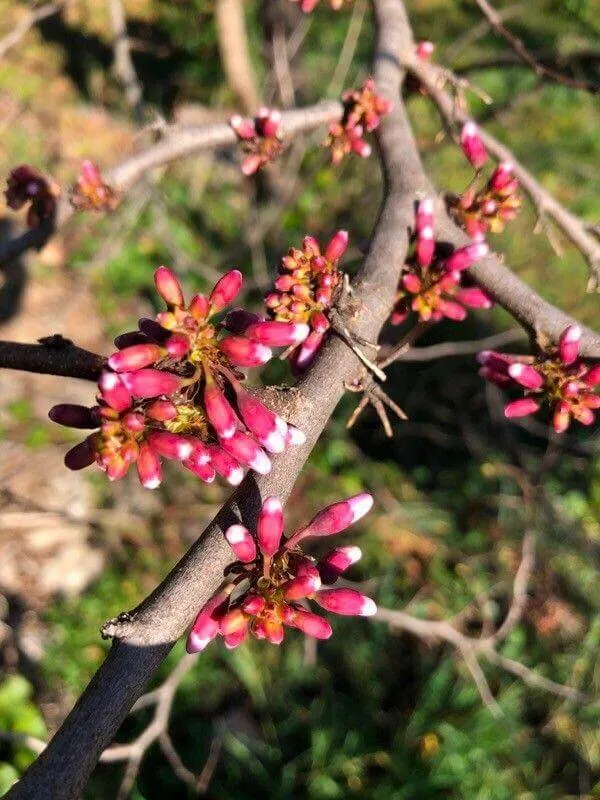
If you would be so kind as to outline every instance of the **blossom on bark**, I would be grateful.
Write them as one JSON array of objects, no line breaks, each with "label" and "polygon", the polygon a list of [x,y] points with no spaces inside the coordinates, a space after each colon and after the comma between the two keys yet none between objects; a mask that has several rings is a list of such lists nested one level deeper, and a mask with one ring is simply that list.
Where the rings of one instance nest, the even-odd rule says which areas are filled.
[{"label": "blossom on bark", "polygon": [[365,80],[360,89],[347,91],[341,96],[344,109],[341,120],[330,125],[328,138],[325,143],[326,147],[330,148],[332,155],[332,163],[337,166],[347,154],[353,152],[362,157],[368,157],[371,152],[371,147],[363,137],[365,132],[371,132],[377,128],[383,116],[391,111],[392,105],[391,101],[377,94],[374,80],[370,78]]},{"label": "blossom on bark", "polygon": [[242,163],[242,171],[245,175],[249,176],[254,174],[268,163],[275,160],[280,153],[284,136],[281,126],[281,113],[275,109],[261,108],[254,119],[246,118],[236,115],[231,118],[230,125],[240,140],[245,156]]},{"label": "blossom on bark", "polygon": [[77,210],[113,211],[118,204],[119,200],[118,194],[112,187],[105,183],[96,164],[89,160],[83,160],[81,167],[80,174],[71,192],[70,202]]},{"label": "blossom on bark", "polygon": [[286,538],[283,533],[284,521],[281,500],[269,496],[263,503],[254,533],[239,523],[231,526],[224,532],[235,559],[226,569],[224,583],[198,614],[187,639],[187,652],[200,652],[220,634],[227,648],[237,647],[250,635],[277,645],[283,641],[285,627],[295,628],[312,637],[326,640],[333,632],[328,620],[308,609],[308,601],[312,600],[323,609],[342,615],[370,616],[376,612],[375,602],[352,588],[339,588],[332,586],[342,574],[362,557],[360,549],[354,546],[336,548],[318,561],[303,552],[299,544],[307,538],[331,536],[343,531],[366,514],[372,506],[373,500],[369,494],[362,493],[329,506],[318,513],[308,525]]},{"label": "blossom on bark", "polygon": [[479,171],[485,164],[488,158],[488,154],[475,123],[471,121],[467,121],[462,127],[459,140],[462,149],[465,155],[473,167]]},{"label": "blossom on bark", "polygon": [[406,266],[400,282],[393,311],[390,320],[393,325],[401,324],[413,312],[417,314],[420,321],[438,322],[445,318],[461,321],[467,317],[467,308],[491,308],[492,300],[478,286],[463,286],[463,277],[466,270],[489,252],[488,246],[483,241],[476,241],[449,254],[435,241],[433,227],[433,203],[431,198],[424,198],[417,206],[413,243]]},{"label": "blossom on bark", "polygon": [[335,234],[323,252],[313,236],[305,236],[302,249],[293,248],[281,259],[278,276],[274,284],[274,290],[266,296],[265,303],[269,317],[274,321],[306,325],[306,337],[296,343],[292,343],[288,355],[293,369],[297,374],[305,371],[313,361],[330,327],[329,315],[342,282],[343,274],[339,267],[339,262],[347,247],[349,234],[342,230]]},{"label": "blossom on bark", "polygon": [[235,299],[242,286],[242,274],[235,269],[220,278],[209,297],[197,293],[186,306],[179,281],[169,269],[161,266],[155,273],[156,288],[168,307],[153,319],[140,319],[139,330],[116,338],[117,351],[110,356],[99,380],[97,406],[90,409],[81,406],[59,405],[50,410],[50,418],[70,427],[100,428],[67,453],[64,461],[70,469],[79,469],[95,462],[113,479],[123,478],[132,463],[136,463],[141,484],[154,489],[162,480],[161,458],[178,460],[201,479],[209,483],[219,474],[234,485],[241,481],[246,467],[262,474],[270,472],[271,462],[267,453],[281,453],[288,445],[304,443],[304,435],[265,406],[241,384],[244,376],[240,368],[260,366],[272,357],[272,346],[285,346],[308,335],[308,325],[294,322],[279,323],[275,331],[271,322],[256,323],[242,335],[223,335],[225,328],[213,318]]},{"label": "blossom on bark", "polygon": [[554,430],[560,434],[568,429],[573,419],[586,426],[593,424],[596,410],[600,408],[600,395],[595,391],[600,384],[600,361],[590,364],[579,357],[579,342],[583,333],[578,325],[570,325],[562,333],[556,346],[541,351],[535,356],[515,355],[483,350],[477,357],[481,365],[480,376],[504,388],[511,387],[519,388],[523,396],[507,403],[504,408],[506,418],[521,417],[536,413],[545,405],[549,408]]},{"label": "blossom on bark", "polygon": [[507,162],[501,162],[495,169],[483,187],[477,185],[477,180],[471,183],[460,197],[450,199],[449,208],[458,223],[473,237],[484,236],[487,232],[496,233],[503,232],[506,222],[516,218],[522,203],[519,193],[519,183],[513,172],[513,165]]},{"label": "blossom on bark", "polygon": [[14,210],[18,210],[28,203],[30,204],[27,214],[26,221],[29,228],[36,228],[44,221],[51,218],[55,214],[57,199],[59,192],[58,188],[36,169],[25,164],[15,168],[9,173],[5,194],[7,205]]},{"label": "blossom on bark", "polygon": [[422,59],[428,61],[431,57],[435,49],[435,45],[432,41],[426,40],[422,40],[417,43],[415,50],[417,56]]}]

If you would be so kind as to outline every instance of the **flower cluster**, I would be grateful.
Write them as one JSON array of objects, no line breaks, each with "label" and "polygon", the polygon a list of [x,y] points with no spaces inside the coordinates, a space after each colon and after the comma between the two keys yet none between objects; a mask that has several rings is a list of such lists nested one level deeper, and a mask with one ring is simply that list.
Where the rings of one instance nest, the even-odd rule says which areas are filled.
[{"label": "flower cluster", "polygon": [[253,175],[267,164],[277,158],[282,148],[283,134],[281,126],[281,113],[276,109],[261,108],[254,120],[236,115],[231,118],[230,125],[238,137],[242,144],[245,155],[242,164],[242,172],[248,176]]},{"label": "flower cluster", "polygon": [[[305,13],[311,13],[318,4],[319,0],[299,0],[301,11]],[[337,11],[341,9],[348,0],[329,0],[329,5],[331,9]],[[297,2],[298,0],[293,0]]]},{"label": "flower cluster", "polygon": [[232,525],[225,534],[236,559],[227,569],[224,583],[216,595],[208,601],[195,620],[187,641],[187,652],[200,652],[220,633],[227,648],[235,648],[250,634],[278,645],[283,641],[285,625],[301,630],[304,634],[320,639],[330,638],[332,630],[328,620],[306,609],[307,600],[313,600],[324,609],[338,614],[369,616],[376,612],[375,602],[352,588],[330,588],[344,571],[361,558],[361,550],[354,546],[338,547],[317,562],[302,552],[298,544],[306,538],[335,535],[365,515],[372,506],[372,496],[363,493],[334,504],[319,512],[308,525],[282,541],[284,523],[281,501],[275,497],[266,498],[262,506],[254,536],[243,525]]},{"label": "flower cluster", "polygon": [[579,356],[579,343],[582,333],[578,325],[570,325],[561,334],[557,347],[541,352],[536,356],[518,356],[490,351],[482,351],[478,357],[481,367],[480,374],[488,380],[502,387],[513,385],[524,390],[524,397],[507,403],[504,410],[506,418],[520,417],[536,413],[544,402],[549,406],[554,430],[558,433],[566,432],[573,418],[585,426],[594,423],[596,409],[600,408],[600,396],[593,391],[600,383],[600,362],[589,366]]},{"label": "flower cluster", "polygon": [[30,203],[26,220],[30,228],[38,227],[43,221],[52,217],[55,213],[58,194],[58,188],[54,186],[36,169],[28,165],[21,165],[11,171],[7,180],[7,188],[5,192],[7,205],[14,210],[20,210],[25,204]]},{"label": "flower cluster", "polygon": [[461,286],[464,271],[488,253],[489,247],[482,241],[476,241],[447,255],[442,247],[435,242],[433,228],[433,202],[429,197],[419,202],[416,213],[414,244],[401,280],[390,322],[396,326],[406,320],[412,311],[418,315],[420,321],[438,321],[447,318],[457,321],[463,321],[467,314],[465,306],[475,308],[489,308],[492,304],[490,298],[477,286]]},{"label": "flower cluster", "polygon": [[301,249],[293,248],[281,260],[278,276],[274,284],[275,291],[268,294],[265,301],[269,316],[274,320],[285,322],[304,323],[309,331],[305,339],[289,352],[290,362],[295,372],[300,373],[306,370],[312,363],[330,325],[328,315],[334,303],[343,275],[339,268],[338,263],[347,248],[348,234],[344,230],[336,232],[322,254],[319,244],[313,236],[306,236]]},{"label": "flower cluster", "polygon": [[66,454],[65,463],[70,469],[80,469],[96,461],[111,480],[122,478],[135,461],[141,483],[148,488],[154,488],[161,483],[161,457],[176,459],[204,481],[211,482],[217,473],[234,485],[241,481],[245,466],[262,474],[270,471],[271,463],[266,451],[280,454],[289,444],[303,444],[304,435],[271,411],[241,385],[242,374],[238,368],[260,366],[272,357],[270,346],[289,346],[307,337],[308,325],[295,323],[255,321],[242,335],[219,335],[223,328],[213,317],[232,302],[242,287],[242,274],[233,269],[218,281],[209,297],[197,293],[186,306],[179,282],[169,269],[161,266],[155,273],[156,289],[167,305],[167,311],[158,314],[155,319],[140,319],[139,330],[121,335],[115,341],[118,350],[110,356],[99,380],[98,405],[90,409],[74,405],[59,405],[50,410],[50,418],[61,424],[79,428],[100,428]]},{"label": "flower cluster", "polygon": [[89,160],[82,161],[80,175],[71,192],[70,202],[77,210],[113,211],[118,204],[119,200],[118,194],[112,187],[105,183],[96,164]]},{"label": "flower cluster", "polygon": [[513,173],[513,165],[507,162],[502,162],[497,166],[485,185],[481,188],[476,187],[476,181],[470,185],[461,196],[450,202],[450,209],[458,222],[466,231],[472,237],[484,236],[487,232],[498,233],[504,229],[506,222],[515,218],[521,206],[521,199],[519,195],[519,184]]},{"label": "flower cluster", "polygon": [[368,157],[371,152],[371,147],[363,137],[364,132],[371,132],[377,128],[383,116],[391,111],[392,103],[388,99],[377,95],[374,79],[368,78],[359,89],[346,92],[342,95],[344,109],[341,121],[331,124],[325,146],[330,148],[332,153],[332,164],[338,165],[346,155],[353,152],[362,157]]}]

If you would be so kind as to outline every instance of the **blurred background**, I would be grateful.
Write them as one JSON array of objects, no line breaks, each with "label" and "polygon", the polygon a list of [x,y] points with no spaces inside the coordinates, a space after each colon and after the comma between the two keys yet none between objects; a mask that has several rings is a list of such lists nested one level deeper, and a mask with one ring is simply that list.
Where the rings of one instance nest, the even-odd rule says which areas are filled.
[{"label": "blurred background", "polygon": [[[98,766],[85,798],[194,797],[194,786],[213,798],[470,798],[487,799],[600,797],[600,731],[598,645],[600,638],[600,439],[597,429],[579,429],[557,440],[542,420],[505,423],[500,393],[479,379],[474,355],[457,344],[512,330],[508,350],[528,347],[508,316],[498,309],[430,329],[419,345],[453,342],[459,352],[447,357],[397,364],[390,370],[388,391],[410,416],[388,440],[371,408],[348,434],[345,425],[359,397],[347,394],[307,464],[286,512],[289,529],[310,518],[320,506],[363,489],[375,494],[375,510],[343,539],[364,549],[351,577],[383,606],[426,620],[450,620],[465,636],[484,637],[500,625],[511,605],[524,539],[535,546],[524,612],[496,651],[526,669],[507,671],[497,659],[479,657],[481,675],[457,648],[376,620],[335,619],[333,639],[315,646],[292,632],[281,649],[253,641],[230,653],[217,644],[175,673],[168,741],[149,746],[137,773],[122,784],[124,761]],[[279,107],[310,104],[356,85],[369,74],[373,29],[368,3],[356,0],[335,14],[324,0],[309,17],[288,0],[170,0],[79,0],[49,4],[49,15],[14,40],[13,33],[39,5],[0,0],[0,176],[26,161],[69,186],[86,157],[107,169],[157,138],[164,121],[197,125],[251,109],[258,99]],[[5,792],[61,721],[101,662],[108,646],[97,633],[104,620],[140,602],[189,546],[229,494],[219,483],[208,487],[174,468],[158,492],[143,491],[134,475],[110,486],[99,472],[70,473],[61,464],[65,450],[80,437],[49,422],[46,411],[56,402],[93,402],[92,383],[7,371],[0,374],[0,795]],[[57,332],[96,352],[109,353],[112,338],[154,309],[153,269],[164,262],[176,270],[188,290],[208,290],[222,271],[237,265],[247,277],[249,303],[258,307],[282,254],[309,232],[324,242],[339,228],[348,228],[352,243],[343,265],[355,271],[367,245],[382,192],[376,159],[349,158],[333,170],[320,131],[294,140],[266,176],[245,179],[234,151],[204,153],[148,175],[109,216],[80,215],[42,250],[4,267],[0,276],[0,338],[28,341]],[[600,219],[600,108],[594,95],[544,81],[516,61],[505,43],[490,32],[474,1],[414,0],[407,4],[417,38],[436,42],[435,58],[484,91],[465,91],[471,109],[565,205],[590,220]],[[589,325],[598,327],[598,296],[584,294],[587,272],[582,257],[526,203],[522,215],[492,242],[518,274],[540,293]],[[506,24],[534,52],[571,74],[600,82],[599,0],[508,1],[496,4]],[[436,109],[412,86],[406,102],[427,167],[442,191],[462,191],[472,176],[460,150],[441,134]],[[141,98],[125,90],[123,65],[114,64],[122,7]],[[155,710],[149,701],[128,718],[117,738],[129,743],[146,728]],[[248,28],[250,70],[240,57],[231,23],[240,7]],[[25,218],[0,205],[0,237],[18,232]],[[290,381],[286,364],[276,363],[265,372],[269,383]],[[179,644],[162,669],[155,686],[167,679],[183,654]],[[393,343],[400,335],[392,328],[383,337]]]}]

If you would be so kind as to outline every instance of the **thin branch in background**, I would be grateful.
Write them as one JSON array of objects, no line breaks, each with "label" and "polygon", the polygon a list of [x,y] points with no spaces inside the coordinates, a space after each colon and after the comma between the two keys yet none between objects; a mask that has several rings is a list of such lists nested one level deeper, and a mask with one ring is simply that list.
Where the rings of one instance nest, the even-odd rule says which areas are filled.
[{"label": "thin branch in background", "polygon": [[600,92],[600,84],[593,81],[574,78],[547,66],[539,62],[532,53],[528,50],[523,41],[509,31],[503,23],[502,18],[493,6],[486,0],[476,0],[478,6],[496,33],[502,37],[511,47],[522,61],[533,69],[536,74],[571,88],[584,90],[596,94]]},{"label": "thin branch in background", "polygon": [[282,23],[276,22],[274,26],[272,40],[273,63],[280,97],[283,107],[289,108],[295,105],[295,94],[288,53],[288,47],[285,34],[285,28]]},{"label": "thin branch in background", "polygon": [[[492,28],[490,23],[486,18],[477,24],[471,26],[461,35],[456,38],[449,47],[445,48],[444,55],[447,62],[452,61],[453,59],[462,55],[467,47],[475,43],[486,36]],[[528,7],[526,3],[517,3],[506,7],[497,12],[502,21],[506,21],[520,15]]]},{"label": "thin branch in background", "polygon": [[343,44],[331,81],[327,90],[327,95],[337,97],[343,88],[356,51],[366,12],[366,0],[358,0],[354,3],[351,17]]},{"label": "thin branch in background", "polygon": [[[540,218],[548,217],[582,253],[588,263],[590,270],[590,277],[587,291],[600,290],[600,242],[589,230],[589,223],[576,216],[555,199],[516,158],[512,151],[484,129],[480,127],[479,134],[489,152],[500,161],[510,162],[521,185],[532,201]],[[447,70],[415,56],[414,52],[406,50],[402,55],[402,63],[422,84],[427,90],[428,95],[436,106],[447,129],[453,135],[457,135],[459,127],[471,119],[469,115],[444,88],[447,78]],[[474,274],[483,272],[479,266],[470,271]]]},{"label": "thin branch in background", "polygon": [[110,14],[114,37],[114,60],[113,67],[116,75],[125,90],[125,97],[136,122],[141,123],[143,118],[143,111],[142,88],[131,55],[130,41],[128,37],[125,12],[122,0],[108,0]]},{"label": "thin branch in background", "polygon": [[520,328],[506,331],[477,340],[467,341],[447,342],[425,347],[407,348],[404,352],[399,353],[393,357],[393,361],[410,362],[423,362],[451,357],[461,357],[467,355],[474,355],[484,350],[506,346],[527,338],[525,332]]},{"label": "thin branch in background", "polygon": [[261,103],[257,82],[248,47],[248,38],[245,21],[243,0],[216,0],[215,7],[216,30],[221,60],[229,87],[239,100],[245,113],[250,114],[255,114]]},{"label": "thin branch in background", "polygon": [[40,22],[58,13],[65,7],[67,0],[60,0],[56,2],[47,3],[29,12],[13,29],[10,33],[0,40],[0,58],[4,57],[8,51],[18,44],[28,32],[33,27]]}]

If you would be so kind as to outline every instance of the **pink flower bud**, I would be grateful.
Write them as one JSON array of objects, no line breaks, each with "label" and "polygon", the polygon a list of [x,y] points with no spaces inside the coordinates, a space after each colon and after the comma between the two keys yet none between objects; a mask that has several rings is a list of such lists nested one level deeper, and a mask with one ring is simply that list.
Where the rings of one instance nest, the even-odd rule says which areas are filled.
[{"label": "pink flower bud", "polygon": [[213,445],[209,445],[211,463],[215,470],[220,475],[232,485],[236,486],[240,484],[244,476],[244,470],[237,460],[224,451],[219,446]]},{"label": "pink flower bud", "polygon": [[131,406],[132,402],[132,395],[122,382],[122,378],[115,373],[103,370],[99,379],[99,384],[100,394],[103,400],[112,408],[119,412],[123,411]]},{"label": "pink flower bud", "polygon": [[325,253],[325,258],[330,261],[335,263],[343,256],[348,246],[349,236],[347,230],[339,230],[332,238],[326,248]]},{"label": "pink flower bud", "polygon": [[230,125],[238,137],[242,139],[250,139],[256,137],[256,130],[252,120],[243,118],[239,115],[233,115],[230,120]]},{"label": "pink flower bud", "polygon": [[192,456],[182,461],[184,467],[189,470],[201,480],[206,483],[212,483],[216,477],[216,472],[212,465],[203,461],[192,455]]},{"label": "pink flower bud", "polygon": [[584,405],[574,405],[571,410],[573,415],[577,420],[577,421],[586,426],[593,424],[595,417],[594,413],[592,409]]},{"label": "pink flower bud", "polygon": [[129,390],[134,397],[141,398],[150,398],[162,395],[169,395],[175,392],[180,388],[181,380],[178,376],[172,373],[153,369],[140,369],[133,372],[126,372],[120,373],[120,378],[125,387]]},{"label": "pink flower bud", "polygon": [[255,616],[261,613],[264,609],[266,605],[266,601],[262,596],[255,594],[248,594],[242,602],[241,607],[244,612],[252,616]]},{"label": "pink flower bud", "polygon": [[581,403],[587,407],[594,409],[600,409],[600,395],[592,393],[584,393],[581,397]]},{"label": "pink flower bud", "polygon": [[353,589],[345,588],[327,589],[319,591],[314,598],[319,605],[327,610],[341,615],[360,616],[371,616],[376,613],[377,609],[376,605],[373,600]]},{"label": "pink flower bud", "polygon": [[238,383],[234,387],[236,391],[238,408],[243,421],[248,428],[262,446],[270,452],[275,453],[283,452],[286,443],[285,438],[287,434],[287,425],[285,421],[267,408],[255,397],[245,390]]},{"label": "pink flower bud", "polygon": [[208,300],[203,294],[195,294],[191,301],[188,309],[191,315],[198,321],[204,321],[206,318],[209,311],[209,305]]},{"label": "pink flower bud", "polygon": [[286,446],[294,445],[295,446],[303,446],[306,442],[306,435],[298,428],[292,425],[288,424],[287,429],[285,440]]},{"label": "pink flower bud", "polygon": [[214,429],[219,439],[228,439],[234,434],[238,426],[238,420],[233,409],[220,389],[212,378],[207,383],[204,392],[204,403],[208,418]]},{"label": "pink flower bud", "polygon": [[362,553],[359,547],[353,546],[345,546],[334,549],[319,562],[318,567],[322,582],[326,584],[331,584],[352,565],[360,560]]},{"label": "pink flower bud", "polygon": [[224,635],[223,639],[226,648],[230,650],[234,649],[240,645],[244,642],[248,635],[248,627],[247,623],[245,628],[241,628],[238,630],[232,633]]},{"label": "pink flower bud", "polygon": [[271,464],[270,460],[266,454],[254,440],[240,431],[236,431],[232,437],[221,441],[222,448],[234,458],[241,463],[246,465],[259,474],[268,474],[271,469]]},{"label": "pink flower bud", "polygon": [[257,530],[257,536],[260,549],[266,555],[272,557],[279,548],[283,531],[283,513],[281,501],[275,497],[269,497],[264,502],[258,519]]},{"label": "pink flower bud", "polygon": [[532,398],[523,398],[508,403],[504,409],[505,418],[515,418],[529,415],[534,413],[539,410],[540,404]]},{"label": "pink flower bud", "polygon": [[448,259],[445,266],[447,271],[461,271],[470,267],[479,260],[484,257],[489,253],[489,246],[484,242],[474,242],[454,252]]},{"label": "pink flower bud", "polygon": [[434,221],[433,212],[433,202],[432,198],[428,197],[419,201],[417,208],[415,219],[415,229],[417,234],[421,234],[426,230],[432,230]]},{"label": "pink flower bud", "polygon": [[232,333],[240,335],[245,333],[246,329],[250,326],[263,321],[263,318],[258,314],[246,310],[242,308],[236,308],[227,313],[223,323],[224,328]]},{"label": "pink flower bud", "polygon": [[575,325],[569,325],[562,333],[559,339],[559,351],[561,360],[565,365],[569,365],[575,362],[579,355],[579,344],[582,334],[581,326]]},{"label": "pink flower bud", "polygon": [[462,321],[466,318],[467,314],[466,310],[459,303],[444,299],[440,299],[438,306],[438,310],[447,318],[458,322]]},{"label": "pink flower bud", "polygon": [[590,367],[588,372],[584,375],[583,380],[587,386],[594,387],[600,384],[600,363]]},{"label": "pink flower bud", "polygon": [[318,615],[299,608],[293,608],[291,613],[287,613],[285,621],[287,625],[297,628],[306,635],[323,640],[330,638],[332,634],[332,628],[328,621]]},{"label": "pink flower bud", "polygon": [[49,418],[54,422],[64,426],[82,429],[86,429],[97,428],[99,424],[99,419],[92,409],[83,406],[71,404],[59,404],[52,407],[48,414]]},{"label": "pink flower bud", "polygon": [[245,614],[239,608],[228,611],[221,619],[219,625],[219,630],[221,634],[228,635],[242,630],[246,630],[248,622]]},{"label": "pink flower bud", "polygon": [[239,270],[233,269],[224,275],[216,284],[209,298],[209,303],[212,313],[219,311],[231,303],[237,296],[242,288],[243,280],[243,276]]},{"label": "pink flower bud", "polygon": [[245,332],[245,336],[266,345],[273,347],[278,347],[287,346],[299,343],[306,339],[310,332],[309,326],[303,323],[293,323],[281,321],[263,321],[250,325]]},{"label": "pink flower bud", "polygon": [[323,340],[323,335],[313,330],[294,354],[293,366],[300,372],[302,372],[309,368],[314,360]]},{"label": "pink flower bud", "polygon": [[134,371],[150,365],[156,362],[161,357],[161,349],[157,344],[139,344],[128,347],[113,354],[108,358],[108,365],[117,372]]},{"label": "pink flower bud", "polygon": [[182,307],[184,303],[183,295],[180,283],[172,271],[165,266],[161,266],[155,271],[154,280],[157,291],[168,306]]},{"label": "pink flower bud", "polygon": [[418,294],[421,290],[422,285],[420,279],[416,274],[412,273],[406,273],[402,278],[402,284],[405,289],[412,294]]},{"label": "pink flower bud", "polygon": [[471,120],[463,126],[460,136],[460,142],[462,150],[474,168],[478,170],[482,168],[487,161],[488,155],[484,144],[480,136],[476,125]]},{"label": "pink flower bud", "polygon": [[542,387],[544,381],[542,376],[533,366],[520,362],[516,362],[508,365],[508,374],[517,382],[522,386],[528,389],[538,389]]},{"label": "pink flower bud", "polygon": [[435,243],[433,235],[433,229],[425,227],[418,235],[416,246],[416,252],[417,260],[420,266],[426,269],[431,265],[435,251]]},{"label": "pink flower bud", "polygon": [[560,434],[566,431],[570,424],[570,419],[571,415],[570,411],[570,407],[568,403],[564,401],[559,401],[557,404],[553,414],[552,423],[555,432]]},{"label": "pink flower bud", "polygon": [[513,179],[513,165],[508,162],[502,162],[495,169],[490,179],[490,188],[496,192],[505,188]]},{"label": "pink flower bud", "polygon": [[190,341],[187,335],[181,334],[173,334],[166,342],[165,347],[170,357],[175,360],[181,360],[188,352],[190,348]]},{"label": "pink flower bud", "polygon": [[154,489],[160,485],[162,478],[162,470],[160,460],[153,448],[146,441],[139,444],[139,451],[136,465],[140,482],[145,488]]},{"label": "pink flower bud", "polygon": [[146,416],[156,421],[164,422],[175,418],[178,412],[176,406],[169,400],[157,400],[145,409]]},{"label": "pink flower bud", "polygon": [[323,312],[319,311],[313,313],[311,317],[311,326],[317,334],[323,334],[329,329],[330,325],[329,321]]},{"label": "pink flower bud", "polygon": [[122,417],[122,425],[128,430],[134,433],[138,433],[145,429],[146,421],[144,415],[138,412],[130,412]]},{"label": "pink flower bud", "polygon": [[148,436],[148,442],[154,450],[165,458],[181,460],[188,459],[192,453],[193,447],[192,443],[185,437],[179,434],[172,433],[165,431],[153,431]]},{"label": "pink flower bud", "polygon": [[312,563],[308,562],[301,567],[295,577],[283,585],[284,598],[288,601],[295,601],[303,599],[310,596],[321,587],[321,578],[318,570]]},{"label": "pink flower bud", "polygon": [[515,363],[515,359],[512,357],[505,354],[489,350],[483,350],[477,356],[477,361],[482,365],[492,369],[505,375],[508,375],[508,369],[511,364]]},{"label": "pink flower bud", "polygon": [[65,455],[64,462],[67,468],[74,471],[80,470],[92,464],[96,458],[96,453],[94,445],[94,440],[91,436],[71,448]]},{"label": "pink flower bud", "polygon": [[193,653],[202,651],[217,635],[219,631],[219,620],[223,616],[229,596],[227,592],[222,591],[210,599],[199,613],[189,634],[186,645],[186,649],[188,653]]},{"label": "pink flower bud", "polygon": [[327,536],[336,534],[350,526],[369,512],[373,504],[373,497],[367,493],[360,493],[343,501],[337,502],[320,511],[305,528],[293,535],[294,543],[309,536]]},{"label": "pink flower bud", "polygon": [[276,619],[258,619],[255,624],[254,628],[254,632],[257,638],[261,639],[265,639],[271,643],[277,645],[281,644],[284,638],[284,632],[283,625]]},{"label": "pink flower bud", "polygon": [[247,529],[242,525],[237,524],[229,527],[225,533],[225,537],[230,545],[237,559],[245,563],[249,563],[255,560],[257,555],[255,540]]},{"label": "pink flower bud", "polygon": [[219,348],[230,360],[235,365],[243,367],[251,367],[260,366],[270,360],[272,356],[272,352],[270,348],[258,342],[254,342],[243,337],[230,336],[223,339],[219,342]]},{"label": "pink flower bud", "polygon": [[257,154],[249,154],[243,159],[241,167],[242,173],[246,176],[250,176],[256,173],[260,168],[263,162],[263,158]]},{"label": "pink flower bud", "polygon": [[415,52],[418,57],[424,60],[429,60],[435,49],[435,46],[433,42],[425,40],[417,43]]},{"label": "pink flower bud", "polygon": [[468,287],[458,291],[454,297],[461,303],[472,308],[479,308],[488,309],[493,306],[493,302],[489,296],[482,290],[478,287]]},{"label": "pink flower bud", "polygon": [[372,151],[370,144],[361,138],[353,138],[351,146],[352,151],[356,153],[360,157],[365,158],[369,157]]}]

